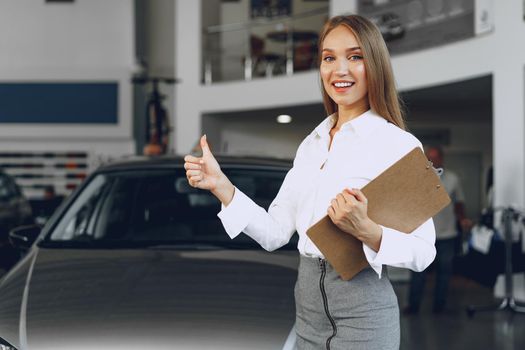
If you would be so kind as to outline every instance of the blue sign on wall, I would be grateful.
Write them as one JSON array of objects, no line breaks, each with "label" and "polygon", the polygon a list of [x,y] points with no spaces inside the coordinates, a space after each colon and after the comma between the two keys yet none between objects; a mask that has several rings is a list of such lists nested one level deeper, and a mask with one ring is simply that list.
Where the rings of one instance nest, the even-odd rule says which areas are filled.
[{"label": "blue sign on wall", "polygon": [[81,82],[47,82],[45,83],[0,83],[0,123],[86,123],[91,124],[95,123],[112,124],[118,123],[118,82],[101,83]]}]

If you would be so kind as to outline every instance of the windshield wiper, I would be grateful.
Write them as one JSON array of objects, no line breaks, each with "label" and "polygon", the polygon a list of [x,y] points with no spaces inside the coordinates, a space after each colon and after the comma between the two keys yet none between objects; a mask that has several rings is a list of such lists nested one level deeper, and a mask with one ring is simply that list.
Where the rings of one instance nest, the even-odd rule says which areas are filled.
[{"label": "windshield wiper", "polygon": [[162,242],[149,241],[144,242],[144,247],[150,249],[183,249],[206,250],[236,249],[247,249],[254,248],[246,244],[241,244],[233,242],[217,242],[201,240],[197,241],[193,240],[184,240],[186,241]]},{"label": "windshield wiper", "polygon": [[47,240],[39,242],[38,246],[45,248],[54,248],[85,249],[112,249],[121,248],[121,244],[117,242],[113,241],[89,240],[73,240],[61,241],[57,240],[55,241]]},{"label": "windshield wiper", "polygon": [[231,242],[191,241],[193,240],[177,241],[165,241],[147,240],[141,241],[119,240],[80,240],[56,241],[44,240],[38,245],[44,248],[59,248],[82,249],[150,249],[183,250],[198,250],[245,249],[252,249],[257,248],[250,245]]}]

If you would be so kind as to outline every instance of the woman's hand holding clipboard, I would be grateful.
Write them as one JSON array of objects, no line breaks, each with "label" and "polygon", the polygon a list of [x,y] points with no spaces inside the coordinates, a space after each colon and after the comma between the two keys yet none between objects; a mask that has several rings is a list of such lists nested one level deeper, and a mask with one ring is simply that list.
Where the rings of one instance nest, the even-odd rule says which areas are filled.
[{"label": "woman's hand holding clipboard", "polygon": [[[369,183],[361,190],[368,201],[367,206],[367,216],[376,223],[409,234],[427,220],[435,215],[450,203],[450,199],[444,187],[434,169],[420,148],[416,147]],[[327,215],[308,230],[307,234],[340,275],[342,279],[348,280],[369,265],[362,249],[362,242],[350,234],[339,229]]]}]

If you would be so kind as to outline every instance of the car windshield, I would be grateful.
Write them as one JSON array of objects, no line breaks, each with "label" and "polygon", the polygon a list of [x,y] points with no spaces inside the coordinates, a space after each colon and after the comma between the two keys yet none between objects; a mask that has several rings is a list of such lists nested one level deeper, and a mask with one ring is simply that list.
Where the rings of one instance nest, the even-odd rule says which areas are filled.
[{"label": "car windshield", "polygon": [[[138,247],[161,248],[177,247],[207,249],[223,248],[252,249],[260,249],[259,245],[249,237],[241,234],[232,240],[226,233],[217,215],[221,208],[220,202],[208,191],[195,189],[188,185],[184,169],[179,170],[148,170],[101,173],[92,178],[69,207],[53,230],[44,241],[44,245],[78,248],[89,247],[95,248]],[[277,193],[287,171],[261,170],[225,170],[231,181],[258,204],[267,209]],[[293,240],[284,249],[296,249],[296,234]]]}]

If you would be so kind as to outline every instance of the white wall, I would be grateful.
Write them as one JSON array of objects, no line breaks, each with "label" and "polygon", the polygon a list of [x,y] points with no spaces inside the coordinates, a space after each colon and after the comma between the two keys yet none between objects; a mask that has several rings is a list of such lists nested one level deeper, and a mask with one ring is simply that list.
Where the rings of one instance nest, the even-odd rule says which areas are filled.
[{"label": "white wall", "polygon": [[175,0],[175,33],[177,33],[175,44],[175,74],[182,82],[175,87],[175,132],[174,134],[175,152],[182,154],[189,152],[201,134],[201,118],[202,108],[206,106],[206,101],[209,94],[202,93],[202,87],[200,83],[201,61],[201,1],[195,1]]},{"label": "white wall", "polygon": [[153,75],[170,76],[174,76],[175,44],[174,4],[174,0],[157,0],[153,1],[147,1],[146,5],[145,22],[146,27],[145,50],[147,54],[147,59],[149,67],[149,73]]},{"label": "white wall", "polygon": [[133,63],[133,29],[131,0],[77,0],[72,4],[47,3],[43,0],[1,0],[0,6],[0,67],[112,67],[131,67]]},{"label": "white wall", "polygon": [[42,0],[1,0],[0,6],[0,82],[67,82],[74,81],[95,82],[112,81],[119,84],[118,125],[74,124],[0,124],[0,148],[14,150],[18,149],[51,150],[60,149],[77,150],[91,150],[95,149],[103,154],[120,154],[133,152],[133,140],[131,136],[131,90],[130,79],[134,66],[134,38],[133,5],[132,0],[77,0],[73,3],[55,3],[47,4]]},{"label": "white wall", "polygon": [[263,121],[246,123],[238,121],[234,122],[222,121],[219,128],[220,148],[221,152],[236,155],[245,155],[264,156],[293,159],[297,150],[298,146],[305,136],[311,132],[312,128],[311,124],[284,124],[270,123]]}]

